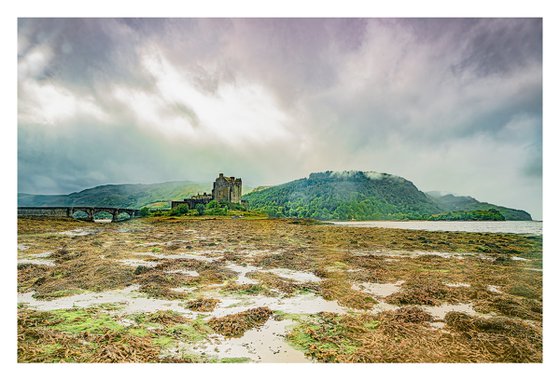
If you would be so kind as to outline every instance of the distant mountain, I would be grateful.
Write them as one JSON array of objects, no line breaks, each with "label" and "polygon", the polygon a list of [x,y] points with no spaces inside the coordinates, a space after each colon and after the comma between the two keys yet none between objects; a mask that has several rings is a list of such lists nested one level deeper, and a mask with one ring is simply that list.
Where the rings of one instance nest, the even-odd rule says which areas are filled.
[{"label": "distant mountain", "polygon": [[66,195],[37,195],[18,193],[18,206],[96,206],[140,208],[146,206],[171,200],[180,200],[191,196],[200,192],[209,192],[212,188],[212,184],[203,184],[186,181],[177,181],[153,184],[135,184],[103,185]]},{"label": "distant mountain", "polygon": [[468,211],[497,209],[503,216],[507,220],[532,220],[530,214],[522,210],[513,209],[494,205],[485,202],[481,202],[469,196],[455,196],[450,194],[442,195],[437,192],[428,192],[427,195],[432,199],[443,209],[450,212],[459,211]]},{"label": "distant mountain", "polygon": [[[357,171],[344,171],[338,172],[328,171],[320,173],[313,173],[307,178],[297,180],[276,186],[261,189],[257,188],[243,197],[249,204],[250,208],[263,211],[272,216],[280,216],[343,220],[391,220],[414,219],[455,219],[461,215],[466,219],[486,219],[531,220],[531,216],[526,212],[480,202],[470,197],[439,196],[422,192],[411,182],[401,177],[384,173]],[[499,211],[484,212],[493,209]],[[464,213],[447,213],[460,211]]]}]

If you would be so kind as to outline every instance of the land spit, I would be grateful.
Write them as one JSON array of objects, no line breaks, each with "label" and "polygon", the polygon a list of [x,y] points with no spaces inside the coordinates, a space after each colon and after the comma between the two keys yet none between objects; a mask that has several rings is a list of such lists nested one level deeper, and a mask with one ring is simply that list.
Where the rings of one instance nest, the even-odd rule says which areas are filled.
[{"label": "land spit", "polygon": [[542,362],[542,271],[542,237],[527,235],[428,231],[338,226],[298,220],[273,220],[153,218],[132,220],[118,224],[99,224],[79,221],[19,218],[18,229],[18,362],[449,362]]}]

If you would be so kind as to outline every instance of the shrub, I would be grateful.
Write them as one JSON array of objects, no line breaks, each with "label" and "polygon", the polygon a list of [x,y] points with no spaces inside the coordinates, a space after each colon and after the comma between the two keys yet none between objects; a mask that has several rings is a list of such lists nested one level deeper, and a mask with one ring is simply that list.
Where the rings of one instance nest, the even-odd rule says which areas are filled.
[{"label": "shrub", "polygon": [[181,216],[186,214],[189,212],[189,208],[188,205],[184,204],[182,204],[177,207],[172,209],[170,213],[171,216]]}]

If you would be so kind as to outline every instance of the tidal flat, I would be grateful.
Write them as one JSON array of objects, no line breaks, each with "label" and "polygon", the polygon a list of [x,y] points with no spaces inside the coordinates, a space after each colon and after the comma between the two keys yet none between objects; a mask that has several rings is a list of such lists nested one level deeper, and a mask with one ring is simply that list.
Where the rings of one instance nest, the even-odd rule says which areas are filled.
[{"label": "tidal flat", "polygon": [[507,362],[542,363],[542,235],[453,232],[358,227],[323,224],[308,220],[156,217],[103,224],[66,219],[18,218],[18,362],[425,362],[434,363]]}]

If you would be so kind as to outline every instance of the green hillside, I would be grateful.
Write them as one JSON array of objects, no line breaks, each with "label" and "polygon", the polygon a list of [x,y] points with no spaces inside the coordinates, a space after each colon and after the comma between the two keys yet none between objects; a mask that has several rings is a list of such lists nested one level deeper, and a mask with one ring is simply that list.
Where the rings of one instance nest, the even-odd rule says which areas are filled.
[{"label": "green hillside", "polygon": [[427,215],[438,213],[443,211],[429,198],[415,187],[413,183],[401,177],[373,172],[350,171],[338,172],[327,171],[322,173],[313,173],[307,178],[297,180],[284,184],[253,192],[244,196],[251,208],[255,208],[275,216],[287,216],[326,219],[355,220],[378,219],[420,219]]},{"label": "green hillside", "polygon": [[209,192],[211,189],[211,184],[202,184],[186,181],[177,181],[154,184],[137,184],[103,185],[67,195],[40,195],[18,194],[18,206],[96,206],[140,208],[147,205],[172,200],[180,200],[191,196],[199,192]]},{"label": "green hillside", "polygon": [[[312,173],[309,177],[272,187],[253,191],[242,198],[249,203],[250,208],[267,213],[271,216],[310,218],[329,220],[391,220],[414,219],[459,219],[459,215],[466,219],[497,219],[528,220],[532,219],[528,213],[481,202],[471,198],[467,201],[454,196],[441,198],[423,193],[411,182],[401,177],[383,173],[356,171],[348,171],[336,172],[328,171],[320,173]],[[486,212],[493,208],[500,213]]]}]

